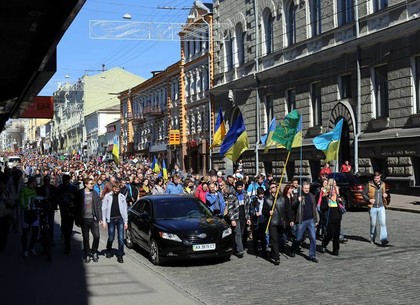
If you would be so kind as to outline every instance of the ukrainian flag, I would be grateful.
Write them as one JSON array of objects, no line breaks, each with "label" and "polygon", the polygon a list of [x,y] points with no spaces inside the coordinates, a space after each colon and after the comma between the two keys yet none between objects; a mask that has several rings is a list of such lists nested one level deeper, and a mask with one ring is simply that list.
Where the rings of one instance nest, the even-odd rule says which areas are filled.
[{"label": "ukrainian flag", "polygon": [[314,138],[313,142],[315,146],[318,150],[322,150],[326,156],[325,162],[328,162],[332,160],[338,160],[338,156],[340,144],[342,129],[343,121],[343,117],[336,125],[332,131],[322,134]]},{"label": "ukrainian flag", "polygon": [[225,137],[221,145],[220,154],[228,158],[234,162],[236,162],[243,152],[249,148],[249,143],[244,121],[241,112],[233,123]]},{"label": "ukrainian flag", "polygon": [[162,171],[164,180],[168,180],[168,175],[166,165],[165,159],[163,159],[162,162]]},{"label": "ukrainian flag", "polygon": [[156,157],[155,155],[152,163],[151,168],[154,171],[152,172],[159,173],[161,172],[158,162],[158,161]]},{"label": "ukrainian flag", "polygon": [[226,134],[226,130],[221,107],[219,109],[218,116],[217,118],[213,136],[213,142],[209,149],[211,149],[217,146],[221,145],[222,142]]},{"label": "ukrainian flag", "polygon": [[115,163],[118,164],[119,164],[119,139],[118,135],[115,135],[114,137],[113,144],[112,155]]},{"label": "ukrainian flag", "polygon": [[274,116],[271,122],[269,127],[269,131],[267,136],[265,140],[262,144],[265,145],[265,149],[264,152],[266,153],[270,147],[275,145],[277,143],[272,140],[272,136],[276,128],[276,120]]}]

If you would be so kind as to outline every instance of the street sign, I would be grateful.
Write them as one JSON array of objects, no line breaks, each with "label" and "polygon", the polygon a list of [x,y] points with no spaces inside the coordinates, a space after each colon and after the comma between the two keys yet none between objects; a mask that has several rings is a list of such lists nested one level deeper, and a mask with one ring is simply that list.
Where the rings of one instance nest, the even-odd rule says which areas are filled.
[{"label": "street sign", "polygon": [[179,145],[180,143],[180,130],[170,130],[169,137],[169,145]]}]

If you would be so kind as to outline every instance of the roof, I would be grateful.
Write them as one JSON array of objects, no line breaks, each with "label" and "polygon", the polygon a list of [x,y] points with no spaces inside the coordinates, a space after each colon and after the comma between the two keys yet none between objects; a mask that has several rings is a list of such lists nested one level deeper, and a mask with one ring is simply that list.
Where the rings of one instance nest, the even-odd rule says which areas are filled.
[{"label": "roof", "polygon": [[0,1],[0,36],[2,40],[0,47],[0,53],[3,59],[0,64],[0,131],[4,128],[5,122],[10,118],[19,118],[20,114],[38,94],[56,72],[56,48],[60,40],[82,7],[86,0],[68,0],[64,1],[46,0],[22,0],[18,1]]}]

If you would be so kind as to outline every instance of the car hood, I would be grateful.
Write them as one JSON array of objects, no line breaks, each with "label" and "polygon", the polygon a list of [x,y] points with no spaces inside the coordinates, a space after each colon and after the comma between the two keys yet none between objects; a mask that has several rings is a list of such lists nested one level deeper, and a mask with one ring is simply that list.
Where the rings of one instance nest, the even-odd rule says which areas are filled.
[{"label": "car hood", "polygon": [[155,226],[166,231],[175,233],[178,232],[183,232],[200,231],[208,229],[212,230],[223,229],[227,228],[228,226],[224,221],[216,217],[212,217],[208,218],[204,217],[201,218],[192,218],[170,219],[164,219],[156,220],[155,224],[157,225]]}]

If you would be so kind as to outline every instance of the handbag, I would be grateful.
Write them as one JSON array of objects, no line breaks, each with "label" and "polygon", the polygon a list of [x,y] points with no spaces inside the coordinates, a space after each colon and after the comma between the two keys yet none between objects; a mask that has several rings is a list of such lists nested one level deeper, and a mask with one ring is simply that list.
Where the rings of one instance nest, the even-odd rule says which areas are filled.
[{"label": "handbag", "polygon": [[346,213],[347,212],[344,205],[340,203],[339,204],[339,213],[342,215]]}]

